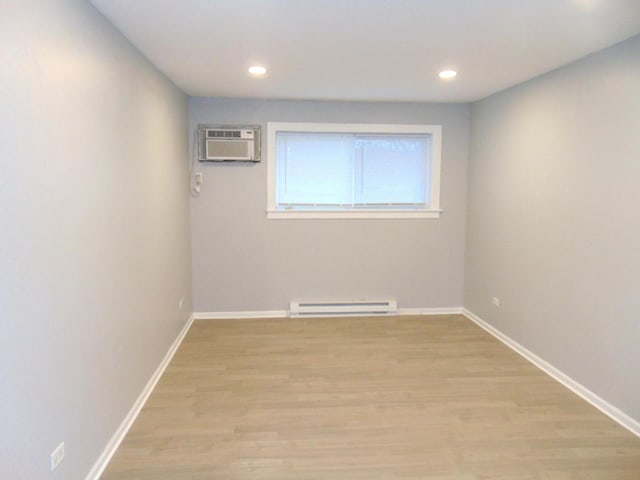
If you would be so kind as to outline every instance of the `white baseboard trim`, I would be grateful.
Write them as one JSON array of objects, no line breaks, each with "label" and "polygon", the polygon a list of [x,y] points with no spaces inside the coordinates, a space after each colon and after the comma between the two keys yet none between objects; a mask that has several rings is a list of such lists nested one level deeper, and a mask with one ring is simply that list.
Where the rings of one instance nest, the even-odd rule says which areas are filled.
[{"label": "white baseboard trim", "polygon": [[[356,316],[354,315],[305,315],[292,317],[289,310],[273,310],[271,311],[238,311],[216,312],[194,312],[193,317],[197,320],[241,319],[276,318],[315,318],[345,316]],[[443,308],[409,308],[399,309],[391,315],[432,315],[463,314],[463,307],[445,307]],[[389,316],[390,314],[379,315],[382,316]]]},{"label": "white baseboard trim", "polygon": [[396,315],[440,315],[463,314],[463,307],[444,307],[442,308],[401,308],[397,311]]},{"label": "white baseboard trim", "polygon": [[274,310],[272,311],[238,311],[216,312],[194,312],[193,316],[197,320],[208,320],[231,319],[247,319],[270,318],[284,318],[289,317],[289,310]]},{"label": "white baseboard trim", "polygon": [[187,333],[194,319],[194,315],[192,314],[170,347],[162,361],[138,397],[130,410],[120,425],[107,444],[102,453],[84,480],[98,480],[102,474],[143,407],[174,355]]},{"label": "white baseboard trim", "polygon": [[462,314],[530,362],[542,370],[579,396],[635,435],[640,437],[640,422],[629,416],[597,395],[581,384],[530,351],[508,336],[489,324],[467,309],[463,309]]}]

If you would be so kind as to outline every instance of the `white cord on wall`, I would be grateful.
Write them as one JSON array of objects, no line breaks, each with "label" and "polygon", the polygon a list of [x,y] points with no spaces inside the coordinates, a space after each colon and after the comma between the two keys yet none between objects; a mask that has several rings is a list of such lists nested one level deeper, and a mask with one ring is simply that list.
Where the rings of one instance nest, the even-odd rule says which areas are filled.
[{"label": "white cord on wall", "polygon": [[191,196],[195,198],[199,197],[203,180],[203,176],[201,172],[199,172],[194,174],[194,170],[195,164],[197,160],[199,148],[199,129],[194,130],[194,137],[192,145],[192,156],[190,164],[189,174],[189,178],[190,192]]}]

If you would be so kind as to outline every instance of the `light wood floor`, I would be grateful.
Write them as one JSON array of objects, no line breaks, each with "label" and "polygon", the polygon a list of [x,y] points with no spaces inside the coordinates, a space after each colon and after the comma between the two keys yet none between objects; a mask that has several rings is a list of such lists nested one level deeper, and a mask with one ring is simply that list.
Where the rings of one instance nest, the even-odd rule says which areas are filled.
[{"label": "light wood floor", "polygon": [[454,316],[196,321],[105,473],[102,479],[323,480],[398,479],[445,480],[549,480],[640,479],[640,440],[460,315]]}]

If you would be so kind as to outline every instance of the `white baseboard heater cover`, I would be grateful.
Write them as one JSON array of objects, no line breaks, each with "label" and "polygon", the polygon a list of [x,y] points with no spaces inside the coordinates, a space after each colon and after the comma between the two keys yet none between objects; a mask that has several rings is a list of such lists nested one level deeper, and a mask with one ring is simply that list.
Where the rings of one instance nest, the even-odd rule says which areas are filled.
[{"label": "white baseboard heater cover", "polygon": [[336,316],[359,315],[389,315],[397,312],[397,301],[392,299],[386,299],[382,300],[333,301],[327,302],[312,301],[304,302],[290,302],[290,316],[294,317],[309,316]]}]

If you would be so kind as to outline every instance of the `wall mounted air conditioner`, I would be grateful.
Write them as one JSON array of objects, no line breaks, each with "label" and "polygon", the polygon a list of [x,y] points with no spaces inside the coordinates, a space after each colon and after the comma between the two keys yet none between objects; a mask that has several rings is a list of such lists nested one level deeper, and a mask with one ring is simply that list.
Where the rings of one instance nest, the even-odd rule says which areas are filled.
[{"label": "wall mounted air conditioner", "polygon": [[199,154],[199,160],[202,162],[222,162],[227,161],[260,162],[260,127],[253,126],[249,127],[221,127],[199,126],[198,130]]}]

